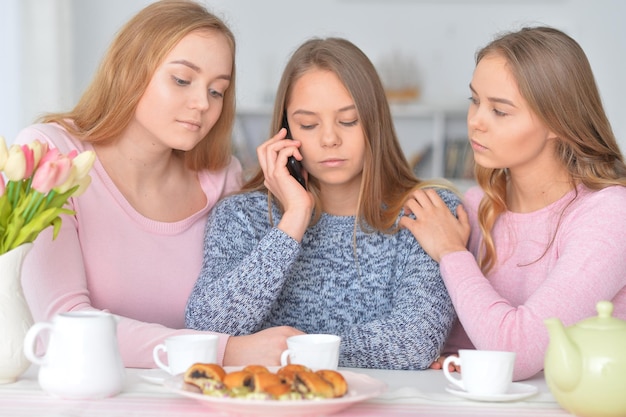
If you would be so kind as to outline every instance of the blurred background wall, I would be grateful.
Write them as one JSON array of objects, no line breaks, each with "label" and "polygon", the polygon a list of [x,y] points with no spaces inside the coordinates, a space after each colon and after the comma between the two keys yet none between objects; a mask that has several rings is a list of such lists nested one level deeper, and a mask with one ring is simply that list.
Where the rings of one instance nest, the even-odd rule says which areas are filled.
[{"label": "blurred background wall", "polygon": [[[204,0],[205,4],[231,26],[238,40],[238,105],[241,109],[268,105],[287,57],[304,40],[312,36],[340,36],[348,38],[364,50],[386,78],[397,76],[389,71],[400,62],[409,72],[408,81],[419,86],[419,97],[413,102],[422,107],[461,109],[466,108],[475,51],[500,31],[517,29],[525,25],[547,24],[565,30],[582,45],[591,61],[607,112],[622,148],[626,149],[626,2],[619,0],[318,0],[314,1],[286,0]],[[44,112],[71,108],[90,80],[106,48],[121,25],[150,1],[140,0],[0,0],[0,133],[10,142],[18,131]]]}]

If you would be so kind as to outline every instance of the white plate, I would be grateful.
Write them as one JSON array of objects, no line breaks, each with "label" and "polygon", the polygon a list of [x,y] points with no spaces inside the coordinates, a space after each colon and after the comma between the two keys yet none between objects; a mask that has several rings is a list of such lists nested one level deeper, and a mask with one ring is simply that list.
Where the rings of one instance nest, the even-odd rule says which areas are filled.
[{"label": "white plate", "polygon": [[346,371],[340,371],[348,384],[348,393],[343,397],[331,399],[309,400],[286,400],[282,401],[272,400],[263,400],[213,397],[189,391],[183,388],[184,384],[182,375],[176,375],[165,380],[164,386],[169,389],[179,394],[199,401],[215,410],[228,415],[237,416],[248,415],[272,417],[308,417],[329,415],[345,409],[354,404],[379,395],[386,389],[386,384],[367,375]]},{"label": "white plate", "polygon": [[149,369],[143,370],[137,375],[143,380],[151,383],[159,385],[163,384],[166,379],[171,378],[171,375],[165,371],[157,368]]},{"label": "white plate", "polygon": [[507,393],[503,394],[473,394],[454,387],[447,387],[445,390],[454,395],[464,398],[477,401],[502,402],[520,400],[532,396],[538,392],[538,388],[532,385],[519,383],[512,383]]}]

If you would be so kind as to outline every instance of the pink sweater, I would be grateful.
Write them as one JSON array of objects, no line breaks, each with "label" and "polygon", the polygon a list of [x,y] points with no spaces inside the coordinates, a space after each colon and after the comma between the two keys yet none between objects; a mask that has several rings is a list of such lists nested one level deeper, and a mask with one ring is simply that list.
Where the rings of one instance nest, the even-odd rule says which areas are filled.
[{"label": "pink sweater", "polygon": [[[601,300],[611,300],[614,305],[613,316],[626,320],[626,187],[616,186],[593,192],[579,185],[579,194],[566,210],[555,235],[561,209],[574,197],[574,190],[560,200],[540,210],[529,213],[506,212],[497,221],[493,232],[498,258],[497,266],[485,277],[478,267],[475,259],[480,241],[479,233],[472,233],[469,244],[471,252],[454,252],[443,257],[440,263],[443,277],[463,328],[457,325],[449,338],[447,352],[474,346],[478,349],[516,351],[515,380],[526,379],[542,370],[549,337],[543,322],[546,318],[557,317],[567,326],[591,316],[597,316],[596,303]],[[468,212],[473,232],[477,230],[477,208],[484,192],[475,186],[466,193],[464,205]],[[554,235],[554,243],[546,250],[547,244]]]},{"label": "pink sweater", "polygon": [[[35,321],[49,320],[57,313],[91,308],[107,310],[121,317],[117,334],[124,364],[128,367],[155,367],[152,357],[152,348],[169,335],[194,332],[184,329],[185,304],[201,268],[204,230],[208,213],[220,197],[239,188],[241,184],[241,167],[237,158],[232,158],[230,166],[218,172],[201,171],[198,175],[207,199],[207,206],[188,218],[172,223],[159,222],[144,217],[133,209],[116,187],[97,158],[91,172],[92,182],[84,194],[70,201],[75,216],[63,217],[61,230],[56,240],[51,240],[52,229],[48,228],[40,235],[25,261],[22,284]],[[73,149],[80,151],[93,149],[89,143],[77,141],[56,124],[38,124],[22,130],[15,143],[26,143],[36,139],[44,141],[66,153]],[[218,356],[221,361],[228,336],[222,334]]]}]

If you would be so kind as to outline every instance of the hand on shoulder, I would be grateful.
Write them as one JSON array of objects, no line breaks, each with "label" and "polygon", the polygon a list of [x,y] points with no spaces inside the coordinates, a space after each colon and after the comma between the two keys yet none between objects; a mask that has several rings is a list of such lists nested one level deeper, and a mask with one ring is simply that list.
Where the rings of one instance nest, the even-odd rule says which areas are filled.
[{"label": "hand on shoulder", "polygon": [[[436,262],[440,262],[441,258],[448,253],[465,250],[469,238],[470,230],[468,215],[461,204],[456,209],[457,218],[449,209],[435,189],[418,189],[413,192],[407,200],[404,207],[405,215],[400,220],[400,226],[409,230],[415,237],[424,249]],[[415,218],[409,217],[412,213]]]}]

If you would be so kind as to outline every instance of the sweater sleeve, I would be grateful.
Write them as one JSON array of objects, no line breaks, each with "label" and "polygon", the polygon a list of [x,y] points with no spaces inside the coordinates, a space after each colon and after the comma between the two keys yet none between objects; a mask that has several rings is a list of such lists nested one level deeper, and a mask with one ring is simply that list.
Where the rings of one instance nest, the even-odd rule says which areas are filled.
[{"label": "sweater sleeve", "polygon": [[[612,300],[616,306],[615,314],[622,317],[626,316],[626,274],[626,239],[626,224],[623,220],[626,215],[626,194],[623,187],[611,187],[591,194],[593,196],[575,207],[563,219],[559,227],[554,241],[546,253],[531,266],[539,267],[545,264],[545,274],[541,276],[526,276],[525,280],[514,281],[511,277],[516,269],[526,267],[518,260],[502,265],[503,256],[499,255],[497,271],[488,279],[484,276],[470,252],[456,252],[444,256],[441,262],[442,273],[463,328],[477,349],[504,350],[516,352],[515,380],[526,379],[543,369],[543,363],[549,339],[543,320],[557,316],[567,327],[587,317],[596,315],[595,304],[601,300]],[[509,294],[525,291],[531,280],[539,281],[522,303],[511,303]],[[497,291],[494,287],[495,282],[499,282]]]},{"label": "sweater sleeve", "polygon": [[[393,288],[391,312],[386,316],[373,321],[349,327],[342,335],[342,346],[340,356],[340,366],[388,369],[427,369],[436,358],[441,351],[456,317],[455,311],[440,274],[439,266],[421,247],[408,231],[401,230],[398,237],[404,249],[404,257],[398,264]],[[453,193],[440,190],[440,194],[450,209],[454,214],[460,201]],[[381,252],[377,251],[372,256],[381,256]]]},{"label": "sweater sleeve", "polygon": [[[300,248],[298,243],[279,229],[266,225],[267,212],[250,200],[255,194],[246,194],[224,199],[211,213],[205,230],[204,259],[201,272],[190,296],[186,311],[186,327],[199,330],[208,330],[236,335],[248,334],[261,330],[261,326],[272,305],[278,297],[287,276],[286,272],[297,256]],[[267,211],[267,203],[263,207]]]}]

